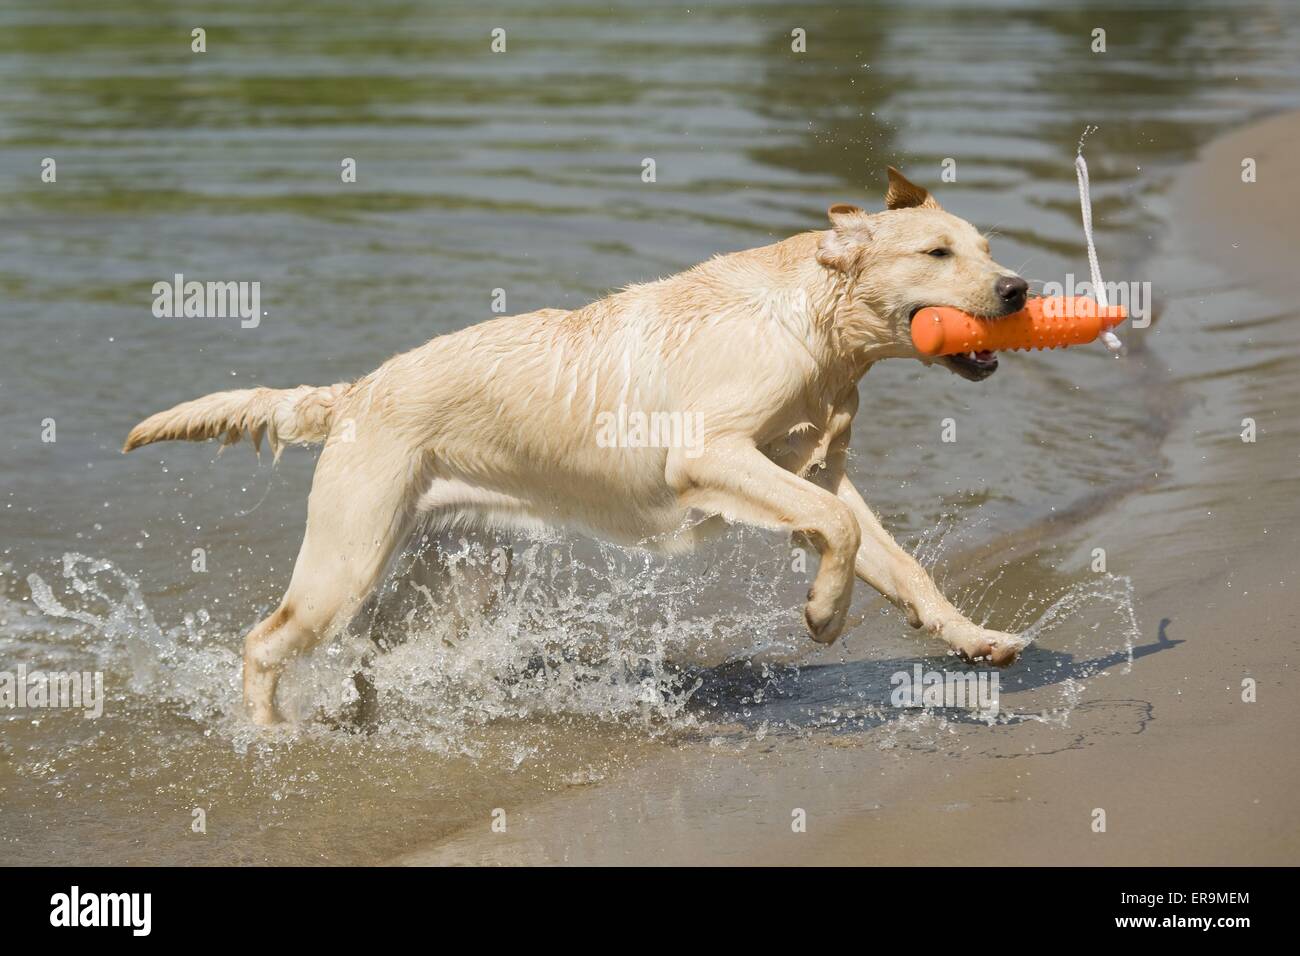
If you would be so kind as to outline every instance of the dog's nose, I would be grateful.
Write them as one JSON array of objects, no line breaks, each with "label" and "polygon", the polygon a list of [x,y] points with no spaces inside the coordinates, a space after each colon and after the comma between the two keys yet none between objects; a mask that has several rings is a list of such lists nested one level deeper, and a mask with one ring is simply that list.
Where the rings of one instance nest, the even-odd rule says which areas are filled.
[{"label": "dog's nose", "polygon": [[1028,284],[1026,280],[1018,276],[1002,276],[995,281],[995,292],[1002,301],[1017,308],[1022,307],[1025,301],[1028,289]]}]

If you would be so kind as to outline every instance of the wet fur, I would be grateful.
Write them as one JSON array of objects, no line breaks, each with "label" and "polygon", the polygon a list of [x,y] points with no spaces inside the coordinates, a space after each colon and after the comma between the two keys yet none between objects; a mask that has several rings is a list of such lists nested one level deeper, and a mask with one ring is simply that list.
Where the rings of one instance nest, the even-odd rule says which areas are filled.
[{"label": "wet fur", "polygon": [[[829,211],[831,229],[804,233],[768,246],[716,257],[678,275],[633,286],[574,311],[550,309],[492,320],[431,340],[351,384],[216,393],[154,415],[132,430],[123,450],[171,439],[269,440],[277,454],[284,444],[325,442],[312,484],[305,537],[283,602],[245,639],[244,690],[249,713],[259,724],[275,721],[275,684],[286,661],[341,627],[375,586],[392,554],[420,517],[442,526],[569,527],[610,540],[668,551],[690,547],[702,528],[726,519],[803,534],[822,555],[804,615],[814,640],[832,642],[843,629],[855,575],[873,585],[921,626],[964,655],[1006,663],[1016,656],[1016,638],[972,624],[945,599],[923,568],[890,538],[851,483],[845,466],[851,426],[859,407],[858,381],[875,362],[893,357],[926,360],[911,345],[909,321],[916,306],[944,304],[991,316],[1006,311],[992,290],[997,277],[1011,274],[990,259],[986,240],[970,224],[941,210],[930,195],[891,169],[885,211],[871,213],[839,204]],[[597,444],[597,415],[620,408],[701,415],[704,438],[699,448],[609,448]],[[941,246],[952,253],[940,259],[926,253]]]}]

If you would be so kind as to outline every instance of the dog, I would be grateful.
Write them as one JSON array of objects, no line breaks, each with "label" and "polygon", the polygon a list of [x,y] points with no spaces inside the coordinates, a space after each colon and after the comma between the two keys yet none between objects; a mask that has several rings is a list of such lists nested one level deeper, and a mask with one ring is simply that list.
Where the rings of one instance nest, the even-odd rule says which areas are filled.
[{"label": "dog", "polygon": [[[911,626],[931,632],[962,656],[1005,666],[1017,657],[1020,639],[970,622],[946,599],[920,564],[893,540],[855,488],[845,467],[861,379],[875,362],[898,357],[940,364],[974,382],[994,374],[998,358],[989,353],[931,358],[918,354],[910,339],[910,319],[924,306],[949,305],[986,318],[1010,314],[1024,307],[1029,284],[991,259],[988,241],[970,223],[944,211],[929,193],[890,166],[884,211],[868,212],[847,203],[829,207],[830,229],[806,232],[767,246],[719,256],[671,277],[633,286],[574,311],[551,309],[489,320],[433,339],[354,382],[289,389],[256,388],[213,393],[146,418],[129,433],[123,452],[164,440],[268,441],[277,459],[285,444],[324,443],[310,490],[306,530],[287,591],[278,607],[245,637],[242,694],[253,722],[277,723],[276,682],[287,661],[347,624],[420,519],[442,527],[570,528],[619,543],[673,552],[731,521],[790,531],[813,543],[821,558],[803,612],[812,639],[829,645],[844,629],[856,576],[901,608]],[[701,425],[687,441],[597,441],[598,422],[638,415],[685,415]]]}]

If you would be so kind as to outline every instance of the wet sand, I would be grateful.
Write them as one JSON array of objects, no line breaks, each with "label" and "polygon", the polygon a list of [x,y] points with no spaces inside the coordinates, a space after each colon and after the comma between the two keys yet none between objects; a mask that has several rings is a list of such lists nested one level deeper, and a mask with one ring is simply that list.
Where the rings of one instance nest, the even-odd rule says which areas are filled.
[{"label": "wet sand", "polygon": [[[1173,227],[1145,268],[1161,307],[1151,330],[1126,330],[1127,362],[1141,363],[1176,411],[1145,485],[1108,499],[1081,521],[1056,521],[988,548],[956,576],[970,580],[1007,564],[1001,589],[1033,588],[1033,568],[1078,568],[1097,546],[1106,549],[1108,570],[1131,578],[1140,633],[1132,661],[1103,655],[1060,720],[918,722],[907,730],[726,735],[677,745],[602,783],[507,811],[507,831],[494,834],[485,808],[483,824],[401,857],[400,863],[1057,864],[1295,864],[1300,861],[1300,833],[1293,824],[1300,760],[1293,736],[1300,719],[1293,651],[1300,610],[1295,580],[1300,377],[1295,376],[1300,316],[1284,292],[1295,285],[1287,258],[1297,242],[1296,186],[1284,163],[1300,142],[1300,113],[1242,127],[1208,147],[1164,197]],[[1260,181],[1241,183],[1241,158],[1256,158]],[[1257,441],[1240,439],[1245,417],[1256,420]],[[845,668],[868,650],[860,639],[846,653]],[[806,833],[791,832],[795,810],[807,812]],[[1242,702],[1245,679],[1257,681],[1257,701]],[[1106,813],[1106,831],[1093,832],[1094,810]],[[1066,666],[1060,684],[1070,687],[1073,673]]]}]

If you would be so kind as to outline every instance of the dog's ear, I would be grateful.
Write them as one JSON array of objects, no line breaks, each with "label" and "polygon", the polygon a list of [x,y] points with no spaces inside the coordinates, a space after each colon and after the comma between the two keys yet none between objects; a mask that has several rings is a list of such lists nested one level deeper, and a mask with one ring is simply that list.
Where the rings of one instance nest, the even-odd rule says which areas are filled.
[{"label": "dog's ear", "polygon": [[838,203],[829,207],[828,215],[832,228],[823,235],[818,247],[817,258],[822,265],[844,272],[853,271],[865,246],[871,239],[871,232],[867,224],[868,216],[860,207],[844,203]]},{"label": "dog's ear", "polygon": [[829,219],[833,225],[838,226],[842,224],[846,224],[847,218],[855,214],[862,215],[864,211],[860,207],[846,203],[837,203],[830,206],[827,211]]},{"label": "dog's ear", "polygon": [[928,208],[937,210],[941,208],[926,189],[913,183],[891,165],[888,169],[888,187],[886,195],[886,208],[891,210],[910,208]]}]

